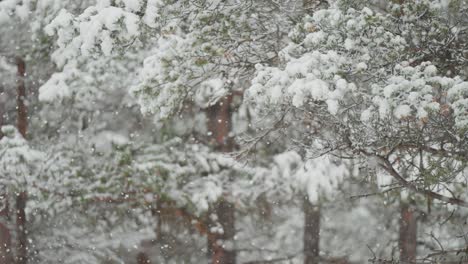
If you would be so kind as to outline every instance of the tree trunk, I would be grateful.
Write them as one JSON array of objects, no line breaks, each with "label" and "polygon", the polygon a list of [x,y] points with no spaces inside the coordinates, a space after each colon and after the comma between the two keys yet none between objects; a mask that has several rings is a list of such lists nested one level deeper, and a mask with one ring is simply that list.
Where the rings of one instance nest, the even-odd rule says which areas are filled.
[{"label": "tree trunk", "polygon": [[401,202],[400,207],[400,224],[399,239],[400,261],[402,264],[413,263],[416,259],[417,235],[417,222],[415,214],[413,210],[408,203]]},{"label": "tree trunk", "polygon": [[1,127],[5,125],[4,122],[4,117],[6,109],[5,110],[6,98],[6,90],[5,92],[1,86],[0,89],[0,140],[3,136],[3,134],[1,130]]},{"label": "tree trunk", "polygon": [[[236,252],[232,249],[235,233],[235,208],[233,204],[222,198],[209,211],[207,220],[209,228],[207,237],[208,247],[208,253],[212,264],[236,264]],[[208,129],[212,138],[212,142],[216,150],[223,152],[229,152],[233,150],[233,143],[229,135],[231,128],[231,109],[232,95],[228,95],[213,106],[208,109]],[[218,223],[222,228],[222,233],[211,229]],[[217,219],[212,219],[211,215],[215,215]]]},{"label": "tree trunk", "polygon": [[303,244],[304,260],[304,264],[319,264],[319,253],[320,231],[320,207],[312,204],[309,200],[308,196],[306,195],[303,202],[304,220],[304,229]]},{"label": "tree trunk", "polygon": [[2,198],[2,208],[0,211],[0,217],[1,221],[0,226],[0,264],[9,264],[13,263],[13,260],[11,248],[11,233],[8,227],[9,217],[9,208],[8,197],[5,191]]},{"label": "tree trunk", "polygon": [[23,137],[26,138],[27,128],[28,124],[27,107],[25,102],[26,100],[26,96],[25,79],[24,81],[25,75],[25,63],[22,58],[16,57],[17,73],[17,126],[18,130]]},{"label": "tree trunk", "polygon": [[[9,208],[8,197],[6,193],[6,190],[2,190],[0,201],[0,260],[0,264],[8,264],[13,263],[13,260],[11,252],[11,235],[10,231],[8,227],[8,223],[10,219],[9,216]],[[0,128],[3,126],[5,125],[4,120],[4,116],[6,112],[5,105],[7,100],[6,97],[6,92],[1,88],[0,97]],[[0,139],[4,136],[0,129]]]},{"label": "tree trunk", "polygon": [[[18,264],[26,264],[28,260],[27,251],[27,242],[26,221],[25,206],[26,208],[27,193],[23,191],[16,195],[16,214],[17,236],[17,253],[16,260]],[[16,58],[17,72],[17,126],[18,130],[23,137],[26,138],[28,122],[27,107],[25,102],[26,98],[25,77],[25,63],[23,59],[19,57]]]},{"label": "tree trunk", "polygon": [[[319,264],[320,234],[320,207],[311,203],[309,199],[308,195],[305,195],[303,201],[304,221],[303,248],[304,260],[304,264]],[[327,4],[327,0],[303,0],[302,5],[305,14],[312,14],[314,11],[323,7]]]},{"label": "tree trunk", "polygon": [[18,242],[17,255],[17,264],[26,264],[28,261],[27,247],[27,243],[26,222],[26,218],[25,211],[27,196],[26,192],[23,191],[18,194],[16,198],[16,207],[17,213],[16,217],[17,229],[17,238]]},{"label": "tree trunk", "polygon": [[[210,228],[208,236],[208,245],[211,262],[213,264],[236,264],[236,252],[232,248],[233,239],[235,235],[235,224],[234,222],[235,218],[234,214],[235,212],[233,204],[224,200],[220,200],[215,206],[210,214],[215,214],[218,220],[214,221],[211,219],[208,220],[209,226]],[[222,231],[218,232],[210,229],[216,226],[217,223],[221,225]]]}]

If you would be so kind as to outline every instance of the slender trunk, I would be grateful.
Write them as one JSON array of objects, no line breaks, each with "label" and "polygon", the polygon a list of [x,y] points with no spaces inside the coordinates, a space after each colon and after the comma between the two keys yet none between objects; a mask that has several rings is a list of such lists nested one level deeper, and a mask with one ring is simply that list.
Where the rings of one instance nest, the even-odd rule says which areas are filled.
[{"label": "slender trunk", "polygon": [[232,264],[236,263],[236,252],[230,248],[234,238],[235,234],[235,225],[234,221],[235,219],[234,214],[235,212],[233,204],[224,200],[222,200],[216,203],[214,210],[211,213],[216,215],[218,219],[215,221],[209,218],[208,222],[211,230],[217,223],[221,225],[223,231],[209,230],[208,237],[208,246],[211,262],[213,264]]},{"label": "slender trunk", "polygon": [[[235,208],[233,204],[222,198],[209,210],[208,223],[209,227],[207,239],[208,245],[208,253],[212,264],[232,264],[236,263],[236,252],[232,249],[235,233]],[[211,134],[213,143],[216,150],[223,152],[229,152],[233,150],[233,143],[229,136],[231,129],[231,109],[232,95],[229,95],[208,110],[208,129]],[[218,223],[222,228],[222,233],[212,229]],[[217,219],[212,219],[211,215],[215,215]]]},{"label": "slender trunk", "polygon": [[9,217],[9,205],[6,193],[4,193],[2,200],[2,207],[3,207],[0,211],[0,217],[1,221],[0,226],[0,264],[9,264],[13,263],[13,258],[11,250],[11,233],[8,227]]},{"label": "slender trunk", "polygon": [[402,202],[400,205],[400,224],[399,239],[400,261],[402,264],[413,263],[416,259],[417,235],[417,221],[414,210],[410,206],[409,204]]},{"label": "slender trunk", "polygon": [[[17,236],[17,255],[16,259],[18,264],[24,264],[28,263],[27,248],[26,215],[25,210],[27,198],[27,194],[24,190],[16,195],[16,214]],[[17,126],[18,130],[23,137],[26,138],[28,122],[27,107],[25,102],[26,98],[25,75],[25,63],[23,59],[19,57],[16,58],[17,72]]]},{"label": "slender trunk", "polygon": [[17,264],[25,264],[28,262],[27,245],[27,234],[25,229],[26,225],[26,219],[25,210],[27,198],[26,192],[20,192],[16,198],[16,207],[17,213],[16,217],[17,229],[17,238],[18,242],[17,255]]},{"label": "slender trunk", "polygon": [[[6,194],[6,190],[2,190],[0,202],[0,208],[1,206],[0,213],[0,264],[8,264],[13,263],[13,260],[11,252],[11,235],[10,231],[8,227],[8,223],[10,219],[9,216],[9,206],[8,197]],[[3,93],[0,93],[0,128],[4,125],[4,117],[6,109],[5,110],[6,96],[5,90]],[[0,139],[4,136],[0,129]]]},{"label": "slender trunk", "polygon": [[[308,195],[305,195],[303,201],[304,222],[303,239],[303,244],[304,264],[318,264],[319,262],[320,222],[320,207],[311,203],[309,199]],[[327,2],[324,0],[303,0],[302,3],[303,9],[305,14],[311,14],[321,6],[322,2]]]},{"label": "slender trunk", "polygon": [[320,231],[320,207],[311,203],[307,195],[306,195],[303,202],[304,220],[303,248],[304,256],[304,264],[319,264],[319,253]]},{"label": "slender trunk", "polygon": [[17,126],[18,130],[25,139],[26,137],[28,122],[27,107],[25,102],[26,100],[26,91],[24,77],[25,79],[25,63],[23,59],[16,57],[17,73]]},{"label": "slender trunk", "polygon": [[2,87],[0,87],[0,140],[3,136],[3,132],[1,131],[1,127],[5,125],[4,122],[5,109],[6,99],[6,93],[7,92],[3,91]]}]

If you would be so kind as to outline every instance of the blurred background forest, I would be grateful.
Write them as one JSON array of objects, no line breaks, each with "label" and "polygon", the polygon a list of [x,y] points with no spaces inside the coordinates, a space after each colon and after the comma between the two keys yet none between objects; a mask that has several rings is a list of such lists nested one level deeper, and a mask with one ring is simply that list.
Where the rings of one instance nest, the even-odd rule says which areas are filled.
[{"label": "blurred background forest", "polygon": [[462,0],[4,0],[0,2],[0,264],[53,263],[177,263],[256,264],[277,263],[332,264],[385,263],[468,263],[468,1]]}]

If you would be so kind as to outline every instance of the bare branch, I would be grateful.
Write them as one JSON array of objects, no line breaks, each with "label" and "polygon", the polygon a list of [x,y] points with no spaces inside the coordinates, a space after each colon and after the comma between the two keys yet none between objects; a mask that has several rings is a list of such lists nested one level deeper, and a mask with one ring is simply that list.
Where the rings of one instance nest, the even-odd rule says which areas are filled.
[{"label": "bare branch", "polygon": [[450,197],[442,195],[438,193],[419,187],[413,183],[408,181],[397,172],[389,160],[379,155],[375,155],[381,162],[380,167],[390,174],[394,178],[401,184],[407,188],[421,194],[423,194],[433,199],[439,200],[447,203],[456,205],[464,207],[468,207],[468,202],[454,197]]}]

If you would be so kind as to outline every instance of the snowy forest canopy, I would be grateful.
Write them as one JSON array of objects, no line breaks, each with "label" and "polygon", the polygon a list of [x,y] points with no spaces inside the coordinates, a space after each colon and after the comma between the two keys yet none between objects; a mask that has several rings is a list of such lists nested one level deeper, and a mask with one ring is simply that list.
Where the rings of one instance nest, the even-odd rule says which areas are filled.
[{"label": "snowy forest canopy", "polygon": [[133,264],[168,263],[257,264],[264,263],[345,264],[374,263],[430,264],[468,263],[468,0],[11,0],[0,0],[0,264],[55,263],[128,263]]}]

